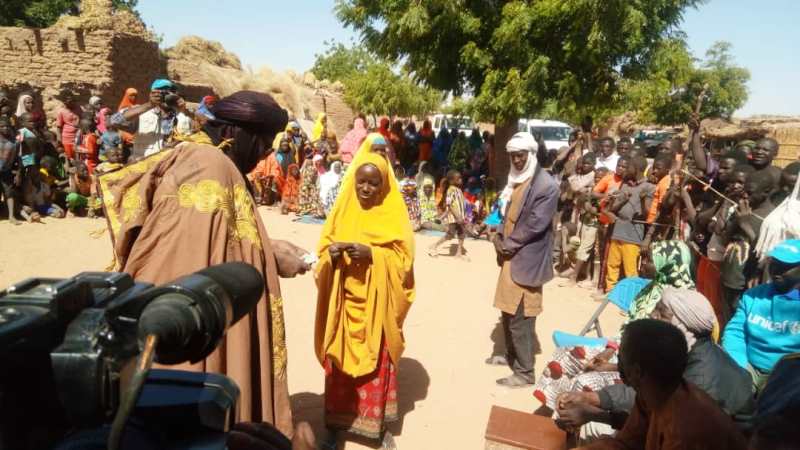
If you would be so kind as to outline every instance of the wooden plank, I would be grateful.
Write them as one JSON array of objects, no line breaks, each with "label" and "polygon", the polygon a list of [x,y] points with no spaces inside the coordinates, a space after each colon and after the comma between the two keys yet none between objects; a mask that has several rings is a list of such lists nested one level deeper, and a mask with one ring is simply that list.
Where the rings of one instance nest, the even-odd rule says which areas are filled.
[{"label": "wooden plank", "polygon": [[504,408],[494,405],[491,411],[485,436],[486,440],[485,448],[492,450],[509,450],[513,449],[530,450],[567,450],[567,436],[565,432],[557,427],[551,418],[536,415],[529,413]]}]

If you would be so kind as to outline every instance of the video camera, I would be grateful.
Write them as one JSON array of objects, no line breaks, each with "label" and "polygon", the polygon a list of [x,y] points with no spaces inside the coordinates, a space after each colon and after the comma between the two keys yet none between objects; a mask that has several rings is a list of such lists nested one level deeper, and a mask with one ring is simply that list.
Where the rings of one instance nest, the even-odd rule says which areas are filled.
[{"label": "video camera", "polygon": [[255,268],[243,263],[226,263],[197,272],[161,286],[135,282],[128,274],[85,272],[69,279],[32,278],[16,284],[0,292],[0,449],[80,448],[63,444],[88,430],[92,437],[81,437],[86,443],[100,438],[103,449],[108,438],[109,448],[155,448],[225,448],[226,433],[236,420],[236,402],[240,391],[233,381],[221,375],[165,370],[148,371],[152,360],[164,364],[201,361],[216,348],[228,328],[253,309],[263,293],[264,279]]}]

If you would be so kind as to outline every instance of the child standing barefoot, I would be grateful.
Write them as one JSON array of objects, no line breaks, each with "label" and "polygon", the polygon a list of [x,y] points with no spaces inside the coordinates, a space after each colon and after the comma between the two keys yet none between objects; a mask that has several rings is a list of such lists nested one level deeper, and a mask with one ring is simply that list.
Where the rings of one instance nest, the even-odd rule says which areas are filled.
[{"label": "child standing barefoot", "polygon": [[465,260],[469,260],[464,249],[465,229],[465,201],[463,193],[461,190],[462,178],[461,173],[456,170],[450,170],[447,174],[444,186],[445,194],[442,198],[440,208],[445,211],[444,218],[444,223],[447,227],[446,235],[434,244],[429,250],[429,255],[433,257],[438,256],[438,247],[447,241],[457,237],[458,243],[457,257]]}]

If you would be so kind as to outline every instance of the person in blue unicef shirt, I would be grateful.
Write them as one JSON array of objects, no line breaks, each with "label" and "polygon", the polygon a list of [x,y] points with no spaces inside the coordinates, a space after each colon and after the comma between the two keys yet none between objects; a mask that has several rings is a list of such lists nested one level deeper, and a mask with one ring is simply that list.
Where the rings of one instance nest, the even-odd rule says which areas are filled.
[{"label": "person in blue unicef shirt", "polygon": [[760,391],[776,363],[786,354],[800,352],[800,240],[794,239],[779,243],[769,254],[769,272],[772,282],[754,287],[744,293],[732,319],[726,326],[723,337],[723,347],[736,362],[751,373],[756,391]]}]

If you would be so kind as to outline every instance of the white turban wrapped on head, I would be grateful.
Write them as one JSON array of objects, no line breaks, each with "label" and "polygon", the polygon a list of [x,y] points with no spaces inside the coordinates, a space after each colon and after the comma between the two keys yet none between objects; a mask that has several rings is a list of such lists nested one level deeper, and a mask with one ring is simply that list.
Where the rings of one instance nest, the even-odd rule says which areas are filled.
[{"label": "white turban wrapped on head", "polygon": [[508,153],[523,152],[529,152],[525,167],[521,170],[517,170],[512,163],[510,167],[507,185],[500,195],[500,200],[503,205],[503,215],[505,215],[505,210],[515,187],[531,179],[536,171],[537,163],[536,153],[538,149],[538,143],[531,133],[527,132],[518,132],[512,136],[506,145],[506,150]]}]

